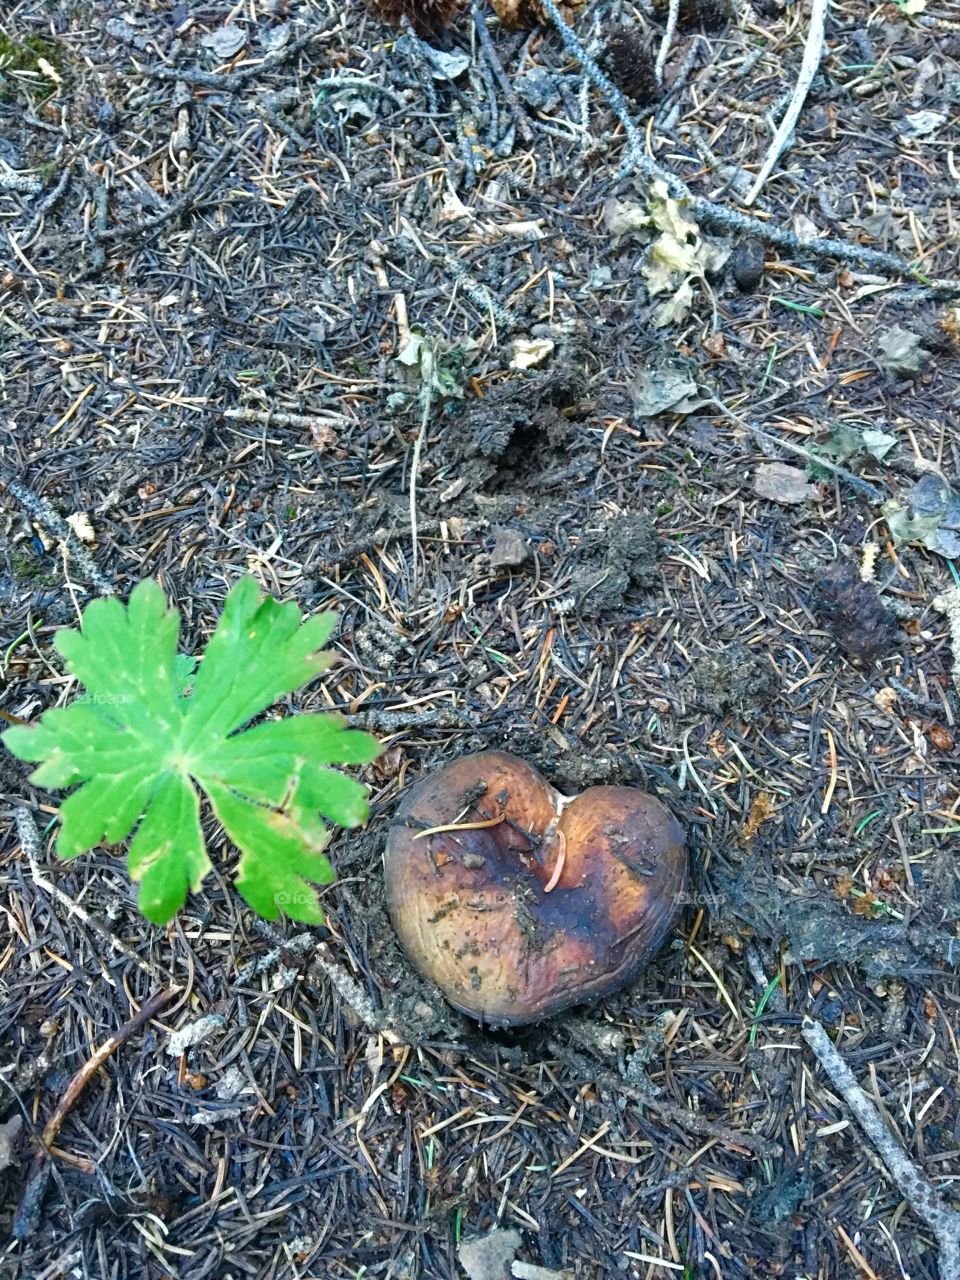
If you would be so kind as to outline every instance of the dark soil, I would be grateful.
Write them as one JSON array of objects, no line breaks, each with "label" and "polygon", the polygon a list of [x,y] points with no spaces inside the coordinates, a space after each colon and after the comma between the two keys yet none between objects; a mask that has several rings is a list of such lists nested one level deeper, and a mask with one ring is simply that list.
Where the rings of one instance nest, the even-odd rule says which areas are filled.
[{"label": "dark soil", "polygon": [[[231,585],[245,572],[306,611],[338,610],[337,665],[285,710],[338,709],[383,739],[384,757],[362,772],[373,806],[367,830],[334,835],[325,929],[263,928],[231,889],[235,854],[209,823],[216,873],[166,931],[144,924],[118,848],[59,863],[51,847],[59,797],[33,789],[19,764],[0,756],[0,1124],[23,1115],[14,1161],[0,1172],[0,1274],[20,1278],[458,1277],[457,1242],[500,1225],[521,1232],[520,1260],[589,1280],[611,1277],[936,1277],[935,1240],[886,1177],[797,1031],[804,1014],[818,1018],[919,1169],[949,1197],[960,1151],[956,1034],[960,989],[956,656],[934,599],[957,580],[954,566],[921,544],[893,545],[882,508],[932,473],[960,488],[957,301],[926,282],[959,276],[955,171],[960,38],[951,6],[831,5],[823,60],[790,145],[754,206],[765,226],[823,235],[919,262],[922,279],[766,246],[693,289],[690,313],[659,330],[645,284],[651,236],[610,237],[607,199],[645,204],[647,183],[617,176],[625,135],[593,89],[583,118],[579,66],[554,32],[488,31],[507,84],[542,69],[556,102],[540,109],[505,92],[466,12],[438,42],[469,60],[455,82],[433,78],[423,51],[358,8],[292,0],[235,6],[26,0],[0,13],[0,533],[0,708],[25,719],[74,696],[51,640],[105,584],[122,597],[154,575],[183,615],[183,647],[201,650]],[[431,768],[484,747],[516,751],[568,795],[598,782],[642,786],[669,805],[687,831],[696,880],[676,936],[630,989],[527,1031],[490,1032],[458,1014],[407,965],[386,919],[380,879],[383,835],[405,789]],[[684,11],[655,116],[635,115],[656,160],[723,207],[739,207],[733,165],[756,172],[800,67],[805,15],[772,2]],[[64,1121],[37,1225],[10,1238],[33,1150],[71,1077],[152,993],[173,982],[181,994],[98,1070]],[[838,425],[895,436],[882,460],[861,449],[798,507],[756,497],[751,475],[766,460],[806,465],[790,446],[828,446]],[[640,416],[638,374],[692,368],[702,394],[683,410]],[[424,401],[418,370],[395,360],[416,325],[440,358],[416,471],[417,543],[410,527],[411,472]],[[921,341],[914,369],[885,364],[882,337],[899,325]],[[169,1033],[212,1013],[223,1019],[181,1055],[168,1054]],[[599,4],[576,21],[586,41],[633,14]],[[44,840],[33,866],[10,818],[25,804]],[[58,520],[86,515],[93,540],[65,554]],[[319,941],[357,984],[367,1011],[316,960]],[[514,368],[522,338],[554,343],[538,368]],[[656,50],[665,24],[659,10],[640,34]],[[505,528],[525,551],[494,555]]]},{"label": "dark soil", "polygon": [[738,640],[731,640],[719,652],[705,655],[697,666],[695,681],[697,695],[705,708],[716,715],[723,716],[732,712],[741,720],[752,723],[763,717],[778,693],[779,685],[776,672],[765,654],[759,656]]}]

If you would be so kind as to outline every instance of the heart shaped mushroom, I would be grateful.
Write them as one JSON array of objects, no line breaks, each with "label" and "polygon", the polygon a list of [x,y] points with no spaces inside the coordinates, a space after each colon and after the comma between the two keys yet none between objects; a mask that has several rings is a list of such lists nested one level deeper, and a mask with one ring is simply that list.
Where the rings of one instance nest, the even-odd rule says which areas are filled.
[{"label": "heart shaped mushroom", "polygon": [[680,824],[656,798],[634,788],[594,786],[573,799],[563,796],[530,765],[510,754],[493,751],[463,757],[418,782],[406,795],[389,830],[385,854],[386,899],[391,921],[410,960],[463,1012],[497,1028],[532,1023],[581,1002],[627,986],[666,939],[681,911],[689,861]]}]

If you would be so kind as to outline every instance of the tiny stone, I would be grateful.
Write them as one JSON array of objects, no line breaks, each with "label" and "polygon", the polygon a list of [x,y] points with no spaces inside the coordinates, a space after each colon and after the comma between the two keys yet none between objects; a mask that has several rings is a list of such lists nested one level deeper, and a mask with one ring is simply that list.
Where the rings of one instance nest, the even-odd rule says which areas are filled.
[{"label": "tiny stone", "polygon": [[495,569],[506,567],[516,567],[523,564],[529,554],[526,539],[515,530],[505,527],[494,527],[495,544],[490,557],[491,567]]},{"label": "tiny stone", "polygon": [[458,1259],[470,1280],[509,1280],[512,1264],[522,1243],[522,1237],[518,1231],[497,1228],[485,1235],[464,1239],[458,1247]]}]

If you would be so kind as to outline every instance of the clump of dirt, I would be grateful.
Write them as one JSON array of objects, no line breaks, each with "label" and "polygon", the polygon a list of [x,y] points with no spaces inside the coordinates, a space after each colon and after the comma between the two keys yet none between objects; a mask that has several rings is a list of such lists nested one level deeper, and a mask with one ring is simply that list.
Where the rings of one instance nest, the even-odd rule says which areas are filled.
[{"label": "clump of dirt", "polygon": [[562,476],[569,474],[569,465],[561,465],[574,437],[571,420],[583,415],[587,408],[583,401],[585,382],[575,369],[560,369],[519,382],[512,381],[494,389],[480,401],[473,402],[452,419],[436,454],[441,476],[447,471],[458,492],[476,493],[482,490],[493,493],[506,489],[544,491],[556,486]]},{"label": "clump of dirt", "polygon": [[593,614],[622,607],[625,595],[630,588],[649,588],[659,584],[662,542],[649,518],[639,513],[623,513],[615,517],[602,527],[588,530],[580,542],[579,551],[580,566],[574,574],[572,592],[578,608],[587,607]]},{"label": "clump of dirt", "polygon": [[705,655],[698,661],[695,679],[698,700],[710,711],[720,716],[732,713],[751,724],[766,715],[780,688],[775,673],[766,660],[739,641],[735,641],[718,653]]},{"label": "clump of dirt", "polygon": [[875,916],[858,914],[845,902],[809,881],[793,892],[785,892],[782,883],[763,878],[753,863],[745,865],[735,876],[717,875],[718,900],[725,903],[724,918],[714,921],[718,928],[735,932],[740,922],[745,922],[763,938],[787,939],[791,963],[825,965],[840,962],[858,967],[870,984],[892,977],[915,979],[929,970],[930,963],[955,967],[960,963],[952,926],[960,914],[960,903],[951,887],[943,891],[942,884],[950,885],[949,874],[937,883],[932,875],[920,891],[923,909],[945,922],[939,927],[899,921],[887,914]]},{"label": "clump of dirt", "polygon": [[815,615],[830,632],[847,656],[862,662],[872,662],[890,652],[896,644],[899,632],[894,615],[884,605],[874,584],[861,581],[857,566],[850,561],[838,561],[820,577],[810,599],[810,606]]},{"label": "clump of dirt", "polygon": [[614,753],[606,754],[601,752],[594,754],[576,752],[562,757],[558,763],[552,782],[567,794],[574,795],[591,786],[604,785],[623,785],[623,767]]}]

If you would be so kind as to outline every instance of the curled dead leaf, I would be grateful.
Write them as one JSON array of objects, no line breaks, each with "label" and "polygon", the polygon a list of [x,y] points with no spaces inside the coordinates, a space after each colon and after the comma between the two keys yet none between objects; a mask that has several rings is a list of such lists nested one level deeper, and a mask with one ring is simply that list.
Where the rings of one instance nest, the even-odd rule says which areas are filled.
[{"label": "curled dead leaf", "polygon": [[954,738],[948,729],[944,726],[937,724],[933,724],[927,729],[926,734],[927,738],[936,749],[940,751],[947,752],[952,751],[954,746]]},{"label": "curled dead leaf", "polygon": [[744,841],[749,841],[754,837],[762,824],[770,819],[776,812],[775,805],[771,796],[764,792],[760,792],[754,799],[742,832]]},{"label": "curled dead leaf", "polygon": [[786,505],[799,505],[818,496],[818,489],[808,482],[805,473],[801,470],[780,462],[759,464],[754,473],[754,490],[760,497]]}]

